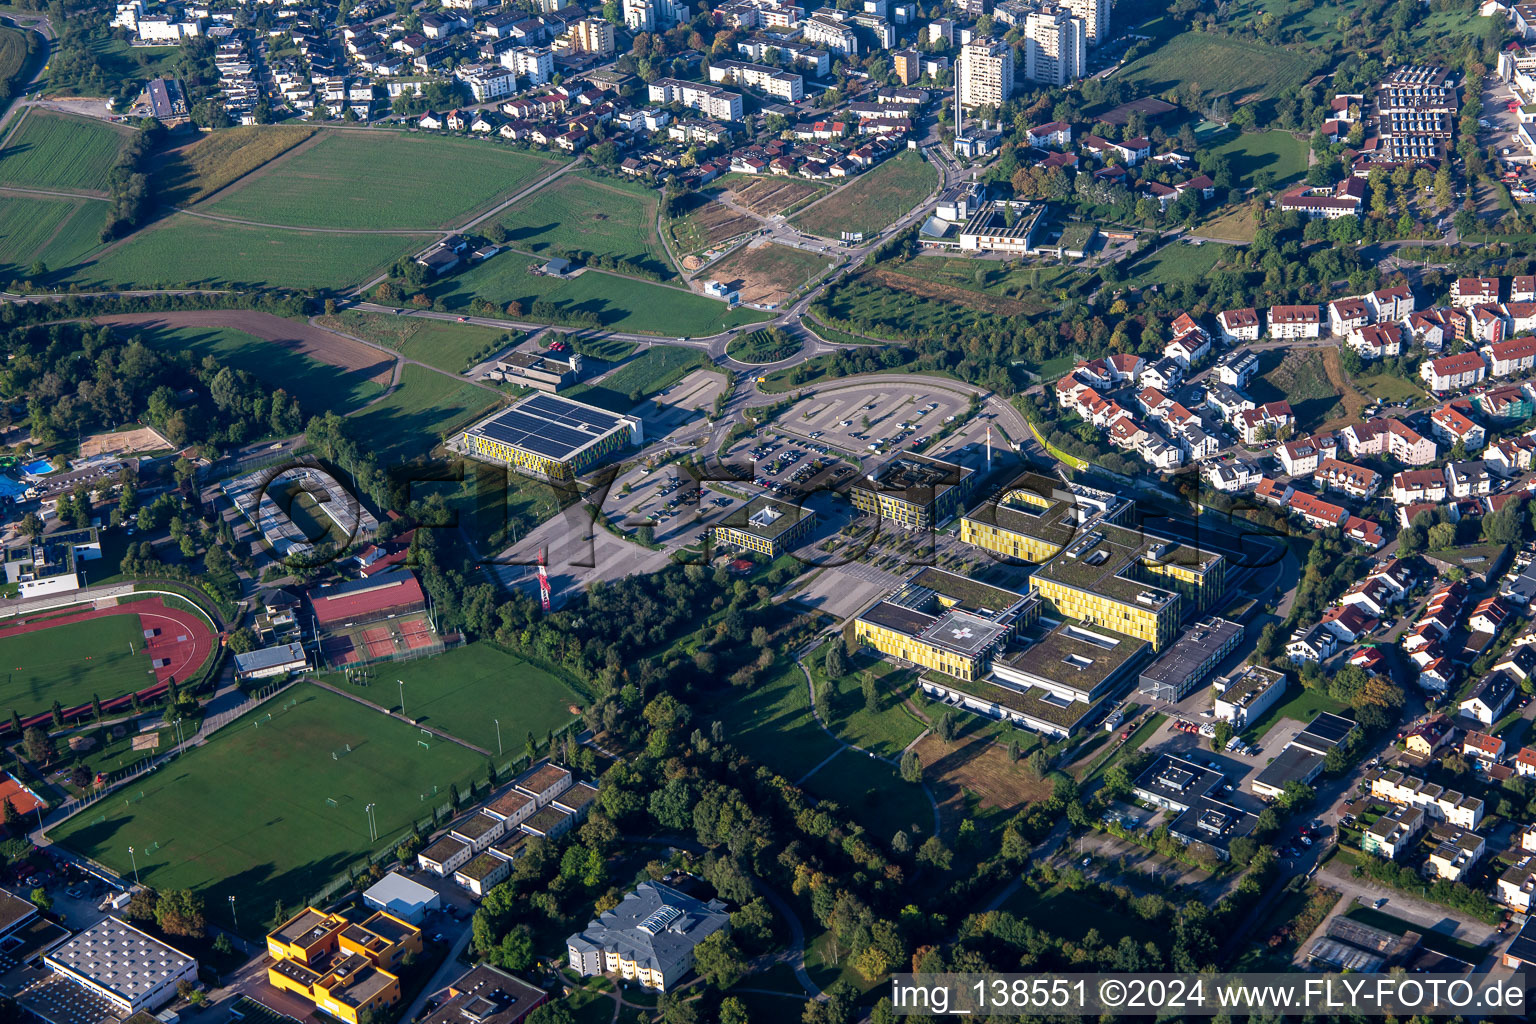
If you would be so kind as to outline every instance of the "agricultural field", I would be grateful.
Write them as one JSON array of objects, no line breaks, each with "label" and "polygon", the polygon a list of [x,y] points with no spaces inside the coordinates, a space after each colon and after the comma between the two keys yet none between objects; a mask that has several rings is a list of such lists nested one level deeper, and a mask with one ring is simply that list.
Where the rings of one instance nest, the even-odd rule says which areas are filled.
[{"label": "agricultural field", "polygon": [[934,811],[921,787],[903,781],[892,765],[851,749],[845,749],[807,780],[803,788],[819,800],[831,800],[840,804],[852,818],[885,844],[898,831],[905,831],[910,836],[926,837],[934,830]]},{"label": "agricultural field", "polygon": [[328,676],[325,681],[355,693],[359,698],[391,709],[399,707],[399,680],[404,682],[405,703],[409,718],[491,751],[498,751],[496,723],[499,719],[503,749],[514,754],[521,752],[530,731],[542,742],[547,733],[566,724],[574,717],[570,709],[585,702],[557,676],[487,642],[479,642],[428,658],[378,667],[365,687],[347,683],[343,675]]},{"label": "agricultural field", "polygon": [[489,142],[378,131],[334,130],[322,131],[261,170],[248,175],[208,199],[198,209],[222,216],[287,226],[380,229],[430,229],[450,226],[556,168],[556,161]]},{"label": "agricultural field", "polygon": [[[156,889],[189,888],[205,896],[210,919],[227,929],[229,897],[235,897],[247,935],[261,935],[274,902],[300,907],[332,879],[372,850],[394,846],[411,826],[445,802],[449,786],[484,776],[484,756],[439,738],[424,739],[414,726],[330,691],[303,682],[269,700],[200,747],[51,830],[49,838],[124,875],[133,873],[127,847],[134,846],[138,876]],[[370,843],[367,805],[373,804],[380,840]]]},{"label": "agricultural field", "polygon": [[777,307],[801,289],[823,276],[833,263],[829,256],[794,247],[770,243],[761,245],[748,244],[712,265],[700,276],[719,281],[740,291],[740,302]]},{"label": "agricultural field", "polygon": [[408,358],[420,361],[450,373],[461,373],[487,349],[498,350],[514,343],[521,335],[490,328],[413,316],[397,316],[344,309],[334,316],[319,317],[317,321],[321,326],[395,349]]},{"label": "agricultural field", "polygon": [[827,193],[830,187],[818,182],[777,176],[767,177],[739,175],[729,175],[715,184],[727,187],[734,203],[764,217],[785,215]]},{"label": "agricultural field", "polygon": [[310,414],[330,409],[344,415],[357,411],[382,393],[372,368],[352,371],[328,364],[291,349],[231,328],[178,327],[133,327],[119,328],[124,334],[142,339],[150,348],[170,352],[189,350],[200,360],[209,355],[232,368],[247,371],[275,388],[284,388]]},{"label": "agricultural field", "polygon": [[183,286],[318,289],[334,289],[368,280],[405,252],[425,246],[432,238],[426,234],[340,234],[245,226],[206,219],[179,212],[101,251],[92,261],[75,265],[62,281],[88,287],[126,287],[143,288]]},{"label": "agricultural field", "polygon": [[682,255],[697,253],[711,248],[747,232],[756,231],[762,226],[758,221],[704,195],[695,193],[683,198],[684,208],[664,223],[669,243],[675,253]]},{"label": "agricultural field", "polygon": [[1277,186],[1289,183],[1304,176],[1308,167],[1309,145],[1307,140],[1287,132],[1276,131],[1228,134],[1201,143],[1215,154],[1229,154],[1233,171],[1241,188],[1253,187],[1255,176],[1262,171],[1268,171],[1272,185]]},{"label": "agricultural field", "polygon": [[794,218],[792,222],[804,231],[836,240],[842,232],[863,232],[867,238],[874,236],[922,202],[938,184],[938,173],[917,151],[905,150],[877,167],[860,175],[828,197],[815,203]]},{"label": "agricultural field", "polygon": [[193,203],[227,186],[313,136],[319,128],[304,125],[254,126],[233,127],[199,136],[195,141],[167,153],[153,173],[154,182],[162,202],[176,206]]},{"label": "agricultural field", "polygon": [[0,185],[95,193],[105,193],[109,174],[132,132],[100,120],[60,113],[40,108],[28,108],[0,145]]},{"label": "agricultural field", "polygon": [[1161,94],[1191,80],[1196,82],[1206,96],[1226,95],[1234,104],[1273,96],[1306,80],[1310,67],[1309,58],[1278,47],[1195,32],[1182,32],[1168,39],[1155,50],[1124,67],[1115,77],[1132,84],[1141,94]]},{"label": "agricultural field", "polygon": [[646,266],[667,278],[674,273],[655,228],[658,202],[655,191],[616,179],[600,179],[578,170],[564,175],[505,212],[498,219],[509,230],[508,246],[547,257],[560,252],[586,252],[626,259]]},{"label": "agricultural field", "polygon": [[504,252],[428,289],[431,296],[442,299],[449,309],[466,309],[474,299],[481,298],[503,306],[516,300],[524,309],[518,319],[541,319],[532,315],[532,305],[541,298],[555,304],[562,313],[593,313],[604,328],[626,332],[692,337],[713,335],[731,327],[766,320],[767,314],[717,301],[682,289],[589,269],[564,279],[530,273],[529,263],[537,262],[518,252]]},{"label": "agricultural field", "polygon": [[565,393],[572,400],[584,402],[619,412],[627,412],[642,400],[673,385],[695,370],[710,365],[702,350],[655,344],[599,381],[580,384]]},{"label": "agricultural field", "polygon": [[465,425],[499,401],[495,393],[470,382],[416,366],[408,365],[403,368],[401,382],[382,399],[355,415],[352,420],[359,436],[373,438],[373,450],[382,465],[388,465],[426,454],[448,434]]},{"label": "agricultural field", "polygon": [[105,222],[107,203],[96,200],[7,195],[0,197],[0,275],[11,277],[29,276],[32,264],[40,259],[48,268],[72,265],[99,246],[99,234]]},{"label": "agricultural field", "polygon": [[66,708],[89,702],[94,694],[106,699],[154,685],[154,675],[149,656],[144,652],[143,632],[137,615],[108,616],[0,638],[0,662],[6,666],[5,679],[0,682],[0,714],[14,711],[25,717],[47,711],[55,699]]},{"label": "agricultural field", "polygon": [[1154,284],[1193,283],[1204,279],[1228,253],[1228,247],[1217,243],[1194,245],[1175,242],[1165,246],[1133,265],[1123,286],[1134,288],[1146,287]]}]

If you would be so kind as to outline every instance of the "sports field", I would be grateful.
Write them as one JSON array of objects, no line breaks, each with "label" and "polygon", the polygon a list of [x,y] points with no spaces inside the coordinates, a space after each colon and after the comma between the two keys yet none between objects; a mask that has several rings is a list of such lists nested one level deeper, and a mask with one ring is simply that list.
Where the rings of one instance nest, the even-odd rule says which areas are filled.
[{"label": "sports field", "polygon": [[168,153],[154,171],[154,183],[163,202],[172,205],[185,205],[210,195],[311,137],[319,129],[306,125],[252,125],[233,127],[201,135],[194,141]]},{"label": "sports field", "polygon": [[232,328],[205,328],[201,327],[155,328],[134,326],[121,328],[122,333],[140,337],[152,348],[165,351],[191,350],[200,359],[206,355],[213,355],[223,364],[249,372],[273,387],[286,389],[309,414],[329,409],[344,414],[356,411],[381,395],[381,387],[369,376],[371,369],[351,371],[319,361],[293,349],[277,345]]},{"label": "sports field", "polygon": [[[446,801],[449,785],[483,777],[485,758],[457,744],[428,737],[409,724],[337,694],[301,682],[225,728],[209,742],[50,831],[50,838],[131,879],[134,865],[127,848],[134,847],[140,880],[154,888],[190,888],[204,894],[212,921],[229,927],[229,896],[235,897],[243,933],[254,936],[264,931],[276,900],[295,908],[368,851],[396,843],[412,822]],[[370,842],[366,807],[372,803],[380,837],[376,845]]]},{"label": "sports field", "polygon": [[809,233],[835,239],[843,232],[863,232],[867,237],[876,234],[918,205],[938,184],[938,172],[915,151],[905,150],[841,187],[830,196],[815,203],[791,221]]},{"label": "sports field", "polygon": [[91,702],[93,694],[106,699],[151,686],[156,682],[138,618],[134,615],[113,615],[0,638],[0,668],[5,672],[0,682],[0,714],[14,710],[23,717],[47,711],[56,699],[65,708]]},{"label": "sports field", "polygon": [[673,272],[656,231],[657,197],[654,190],[616,180],[595,178],[578,170],[564,175],[505,212],[499,219],[509,232],[509,246],[543,255],[561,251],[578,251],[609,255],[637,262],[669,277]]},{"label": "sports field", "polygon": [[23,187],[104,192],[108,186],[108,175],[132,132],[104,121],[30,107],[0,146],[0,184]]},{"label": "sports field", "polygon": [[415,359],[451,373],[462,373],[483,351],[502,348],[517,341],[521,334],[491,328],[414,316],[397,316],[344,309],[333,316],[319,318],[318,322],[323,326],[395,349],[408,358]]},{"label": "sports field", "polygon": [[1155,50],[1124,67],[1115,78],[1132,84],[1138,94],[1160,94],[1187,82],[1196,82],[1205,96],[1228,95],[1234,103],[1275,95],[1305,81],[1310,67],[1309,58],[1275,46],[1195,32],[1183,32],[1169,39]]},{"label": "sports field", "polygon": [[42,260],[49,269],[70,266],[100,246],[99,233],[105,222],[108,204],[99,200],[51,198],[14,195],[0,196],[0,271],[11,274],[26,275],[35,261]]},{"label": "sports field", "polygon": [[768,314],[727,304],[678,288],[592,270],[564,279],[529,273],[528,266],[540,260],[515,252],[504,252],[454,276],[428,291],[435,298],[441,298],[450,309],[465,309],[473,299],[482,298],[503,306],[513,301],[521,302],[524,312],[519,319],[540,320],[531,307],[541,298],[555,304],[563,314],[587,312],[597,315],[604,328],[627,332],[696,337],[712,335],[733,326],[766,320]]},{"label": "sports field", "polygon": [[211,213],[272,224],[308,227],[374,228],[429,228],[449,226],[555,168],[558,161],[489,142],[378,131],[327,130],[212,198],[201,208]]},{"label": "sports field", "polygon": [[497,403],[497,395],[474,384],[413,365],[403,367],[402,383],[382,400],[358,413],[352,421],[358,436],[371,438],[371,448],[383,466],[425,454],[450,430],[468,425],[471,420]]},{"label": "sports field", "polygon": [[405,253],[423,248],[432,240],[429,234],[335,234],[254,227],[209,220],[178,212],[102,252],[95,260],[74,267],[65,281],[83,286],[152,288],[162,286],[337,288],[367,280]]},{"label": "sports field", "polygon": [[333,685],[356,693],[360,698],[396,710],[400,705],[399,681],[403,681],[406,713],[410,718],[491,751],[498,751],[496,721],[500,723],[502,748],[508,755],[522,752],[528,731],[542,742],[547,732],[563,726],[573,718],[569,708],[585,701],[556,676],[482,640],[426,659],[373,666],[368,686],[349,685],[341,675],[325,677]]}]

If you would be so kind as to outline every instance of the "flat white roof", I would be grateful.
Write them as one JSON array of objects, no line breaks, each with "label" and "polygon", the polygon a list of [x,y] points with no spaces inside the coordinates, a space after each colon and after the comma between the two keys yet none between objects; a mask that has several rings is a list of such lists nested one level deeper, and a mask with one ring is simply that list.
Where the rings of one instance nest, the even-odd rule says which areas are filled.
[{"label": "flat white roof", "polygon": [[45,956],[45,962],[59,971],[76,975],[135,1004],[168,980],[181,977],[189,968],[196,969],[196,960],[114,917],[108,917],[89,929],[81,932]]},{"label": "flat white roof", "polygon": [[396,872],[391,872],[363,893],[365,900],[386,906],[399,903],[414,906],[426,904],[438,896],[436,891],[427,886],[415,882]]}]

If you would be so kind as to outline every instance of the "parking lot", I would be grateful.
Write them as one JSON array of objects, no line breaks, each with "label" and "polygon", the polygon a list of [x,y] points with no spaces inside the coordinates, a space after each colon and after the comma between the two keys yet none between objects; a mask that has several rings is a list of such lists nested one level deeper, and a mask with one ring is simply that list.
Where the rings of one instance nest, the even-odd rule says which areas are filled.
[{"label": "parking lot", "polygon": [[776,425],[785,434],[819,442],[865,459],[890,453],[896,446],[924,445],[947,425],[965,419],[970,402],[965,395],[922,384],[905,387],[900,382],[882,381],[877,384],[858,384],[843,388],[826,388],[780,415]]},{"label": "parking lot", "polygon": [[[1508,83],[1491,76],[1483,97],[1483,118],[1490,125],[1479,132],[1479,141],[1501,155],[1501,159],[1514,163],[1528,164],[1534,161],[1532,155],[1525,151],[1516,134],[1519,122],[1517,113],[1508,109],[1510,104],[1519,102],[1519,97]],[[1511,150],[1508,154],[1504,154],[1505,149]]]}]

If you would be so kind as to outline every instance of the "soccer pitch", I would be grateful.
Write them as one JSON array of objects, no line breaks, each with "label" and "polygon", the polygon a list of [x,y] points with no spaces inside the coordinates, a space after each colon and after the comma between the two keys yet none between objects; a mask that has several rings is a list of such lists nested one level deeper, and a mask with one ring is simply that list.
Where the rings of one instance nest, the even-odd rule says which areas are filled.
[{"label": "soccer pitch", "polygon": [[154,685],[155,678],[148,655],[144,651],[143,631],[138,616],[126,614],[107,616],[4,637],[0,643],[0,713],[8,715],[12,709],[24,717],[47,711],[55,699],[67,708],[87,703],[97,694],[104,700]]},{"label": "soccer pitch", "polygon": [[[50,830],[51,840],[96,860],[126,879],[135,878],[156,889],[189,888],[206,897],[210,919],[227,928],[233,895],[242,931],[253,936],[265,930],[277,899],[293,909],[370,850],[396,843],[413,822],[447,800],[450,785],[484,777],[484,757],[312,684],[297,684],[263,704],[201,746]],[[370,843],[367,807],[372,802],[380,839]]]},{"label": "soccer pitch", "polygon": [[[558,677],[484,641],[419,660],[371,666],[369,686],[354,689],[360,698],[390,709],[398,709],[403,684],[406,714],[413,719],[497,754],[497,722],[505,756],[520,755],[530,730],[541,744],[547,732],[565,725],[574,717],[568,708],[585,702]],[[344,674],[326,676],[326,681],[340,688],[348,688]]]}]

